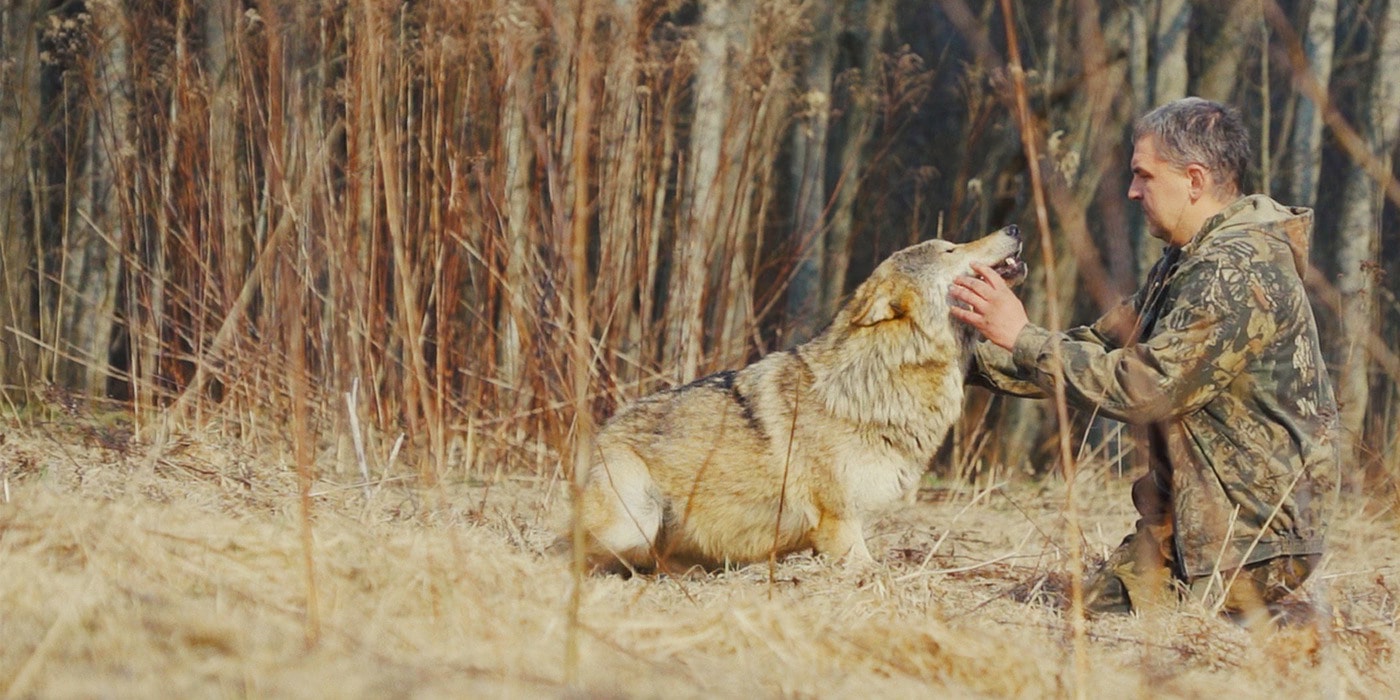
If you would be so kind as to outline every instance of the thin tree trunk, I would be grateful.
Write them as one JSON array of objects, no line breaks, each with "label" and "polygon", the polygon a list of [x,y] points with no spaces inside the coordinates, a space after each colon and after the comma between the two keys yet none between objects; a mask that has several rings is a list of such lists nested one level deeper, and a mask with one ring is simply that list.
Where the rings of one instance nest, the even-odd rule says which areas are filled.
[{"label": "thin tree trunk", "polygon": [[[1242,30],[1253,22],[1257,27],[1259,11],[1258,0],[1233,0],[1211,42],[1204,50],[1202,75],[1195,81],[1197,87],[1192,93],[1204,98],[1229,103],[1235,96],[1236,89],[1240,82],[1240,68],[1248,49],[1252,48],[1254,43],[1246,39]],[[1260,58],[1267,63],[1267,55]]]},{"label": "thin tree trunk", "polygon": [[[594,317],[603,329],[603,345],[631,356],[636,353],[643,337],[641,321],[633,312],[632,302],[648,290],[641,287],[642,271],[640,257],[648,247],[644,239],[647,186],[643,170],[644,131],[642,103],[646,96],[638,92],[640,30],[636,2],[624,0],[610,5],[605,12],[606,35],[598,37],[600,44],[613,47],[608,61],[602,66],[603,98],[596,121],[600,127],[598,159],[602,165],[598,170],[599,268],[608,272],[599,275],[594,296]],[[642,368],[634,362],[616,367],[615,377],[624,383],[636,382],[642,375]]]},{"label": "thin tree trunk", "polygon": [[[391,304],[388,300],[388,269],[391,258],[380,221],[382,214],[379,192],[384,180],[382,165],[377,157],[374,121],[375,104],[381,97],[381,69],[372,47],[375,42],[386,41],[380,24],[369,6],[353,6],[345,12],[347,42],[346,119],[346,176],[343,221],[349,235],[340,266],[341,288],[354,291],[353,301],[349,306],[349,354],[356,365],[355,376],[363,380],[371,393],[370,405],[378,409],[377,418],[385,419],[395,403],[391,397],[402,392],[401,373],[386,370],[387,361],[398,343],[387,322]],[[255,229],[253,239],[259,241],[263,237]]]},{"label": "thin tree trunk", "polygon": [[854,48],[856,54],[855,61],[859,83],[848,88],[851,93],[841,130],[839,167],[824,266],[824,286],[820,316],[824,320],[833,317],[844,293],[852,244],[855,233],[855,208],[865,170],[868,149],[876,117],[878,88],[876,84],[883,44],[893,12],[892,0],[856,0],[850,9],[849,16],[863,19],[863,24],[854,24],[852,31],[857,35]]},{"label": "thin tree trunk", "polygon": [[[774,72],[760,85],[740,94],[741,98],[731,104],[730,129],[724,148],[725,155],[722,176],[725,195],[718,222],[721,243],[711,267],[715,289],[722,295],[720,303],[714,305],[711,322],[718,330],[714,343],[714,359],[721,367],[742,364],[747,358],[748,341],[755,330],[755,271],[750,261],[760,254],[759,233],[765,220],[763,214],[772,196],[772,163],[777,157],[777,145],[783,134],[782,111],[789,107],[792,81],[785,73]],[[754,13],[753,4],[744,4],[735,25],[742,29],[731,35],[736,45],[742,48],[734,69],[737,75],[752,75],[754,67],[791,59],[782,36],[769,34],[759,41],[749,35]]]},{"label": "thin tree trunk", "polygon": [[824,3],[808,3],[809,17],[813,29],[806,55],[799,118],[792,131],[792,161],[790,177],[793,207],[792,239],[796,249],[795,271],[787,295],[787,344],[796,344],[810,339],[823,323],[824,265],[827,253],[824,214],[827,199],[826,164],[834,61],[833,8]]},{"label": "thin tree trunk", "polygon": [[1152,96],[1153,106],[1186,96],[1188,84],[1187,50],[1192,8],[1189,0],[1157,0],[1152,32],[1152,59],[1154,63],[1151,74]]},{"label": "thin tree trunk", "polygon": [[[525,322],[531,309],[529,296],[534,288],[531,254],[535,245],[530,216],[530,175],[534,152],[527,124],[533,97],[533,59],[529,52],[519,50],[534,44],[523,39],[534,32],[534,26],[530,26],[506,33],[501,48],[504,84],[501,115],[506,213],[505,274],[501,298],[501,310],[497,325],[497,365],[499,377],[506,386],[519,388],[517,409],[529,401],[529,388],[523,380],[525,370],[524,354]],[[536,16],[522,4],[513,16],[533,20]]]},{"label": "thin tree trunk", "polygon": [[713,235],[713,212],[716,207],[720,149],[724,136],[725,115],[729,112],[726,69],[728,47],[727,34],[731,0],[712,0],[703,4],[703,17],[697,34],[698,44],[694,112],[685,188],[688,198],[682,205],[683,222],[676,234],[668,309],[668,362],[675,367],[677,381],[686,382],[697,376],[703,347],[703,307],[704,287],[708,265],[708,244]]},{"label": "thin tree trunk", "polygon": [[[1322,107],[1304,94],[1297,101],[1289,156],[1292,160],[1289,175],[1288,195],[1291,202],[1301,206],[1315,206],[1319,187],[1319,175],[1321,170],[1323,125]],[[1307,29],[1304,38],[1304,50],[1313,79],[1325,86],[1330,83],[1334,50],[1338,4],[1337,0],[1313,0],[1306,22]]]},{"label": "thin tree trunk", "polygon": [[[1151,49],[1145,85],[1150,90],[1148,102],[1137,107],[1139,114],[1164,103],[1186,96],[1188,74],[1187,53],[1191,13],[1191,6],[1188,0],[1145,0],[1144,10]],[[1147,272],[1160,256],[1161,246],[1148,233],[1145,223],[1138,217],[1134,231],[1134,238],[1137,255],[1139,280],[1145,280]]]},{"label": "thin tree trunk", "polygon": [[[1051,38],[1077,50],[1062,53],[1082,62],[1077,68],[1085,81],[1085,99],[1072,101],[1063,113],[1052,116],[1053,122],[1074,126],[1045,150],[1048,203],[1063,235],[1055,235],[1058,288],[1028,299],[1027,310],[1033,319],[1049,318],[1048,304],[1055,304],[1059,318],[1071,318],[1076,296],[1088,291],[1100,308],[1107,308],[1118,301],[1119,291],[1106,283],[1104,264],[1090,235],[1090,224],[1085,214],[1099,193],[1101,180],[1107,173],[1098,165],[1109,161],[1113,139],[1105,135],[1123,133],[1132,110],[1121,88],[1130,80],[1130,66],[1122,61],[1110,62],[1108,57],[1119,54],[1131,41],[1131,18],[1109,17],[1101,27],[1096,17],[1097,9],[1092,0],[1080,0],[1072,10],[1076,21],[1059,24],[1077,28],[1072,36]],[[1004,463],[1016,466],[1029,459],[1054,428],[1053,404],[1021,401],[1006,405],[1007,440],[1003,441]],[[1044,289],[1044,272],[1035,270],[1026,288]]]},{"label": "thin tree trunk", "polygon": [[642,260],[643,270],[637,315],[641,322],[648,325],[647,349],[642,358],[648,362],[666,362],[669,336],[658,337],[657,329],[667,331],[666,325],[653,325],[659,308],[669,309],[654,291],[663,277],[663,260],[674,258],[663,253],[663,245],[674,242],[665,240],[665,232],[671,228],[669,214],[673,206],[666,184],[680,177],[676,173],[684,171],[676,155],[680,148],[676,125],[681,111],[676,107],[683,89],[683,81],[676,79],[656,99],[654,109],[660,113],[660,123],[654,127],[656,136],[652,141],[659,141],[647,158],[648,181],[655,184],[645,190],[645,205],[649,211],[643,210],[645,235],[641,236],[645,248],[637,253]]},{"label": "thin tree trunk", "polygon": [[39,337],[38,319],[34,312],[38,287],[36,236],[32,227],[37,218],[29,184],[35,167],[28,135],[37,131],[40,111],[39,56],[34,29],[38,24],[44,3],[38,0],[8,3],[0,12],[0,64],[7,67],[0,71],[0,176],[0,299],[0,394],[0,407],[12,401],[23,401],[36,378],[32,373],[37,368],[38,348],[29,338]]},{"label": "thin tree trunk", "polygon": [[[1362,168],[1352,168],[1347,178],[1340,230],[1346,233],[1338,243],[1338,289],[1342,306],[1343,346],[1339,356],[1341,368],[1337,389],[1343,431],[1351,441],[1352,456],[1359,462],[1368,456],[1363,455],[1367,408],[1369,404],[1371,359],[1364,339],[1371,336],[1376,325],[1377,274],[1381,232],[1380,219],[1385,203],[1383,187]],[[1389,0],[1378,27],[1372,76],[1366,100],[1367,117],[1360,126],[1374,153],[1384,166],[1382,172],[1391,173],[1390,164],[1400,130],[1400,50],[1400,0]]]},{"label": "thin tree trunk", "polygon": [[[139,407],[153,406],[157,378],[161,373],[158,363],[162,353],[162,327],[171,322],[166,316],[167,288],[167,241],[175,241],[176,229],[183,228],[187,222],[173,223],[171,215],[175,200],[176,170],[179,165],[181,126],[184,95],[188,94],[189,0],[176,0],[174,23],[174,59],[167,69],[174,79],[164,110],[168,121],[160,137],[162,153],[157,182],[151,184],[160,188],[156,197],[136,195],[132,201],[133,220],[155,220],[152,229],[134,233],[138,240],[131,248],[144,252],[143,263],[150,272],[128,282],[127,307],[128,341],[131,351],[130,382]],[[155,191],[153,186],[132,188],[141,193]],[[147,180],[156,170],[147,164],[144,169]],[[195,292],[192,284],[183,290],[187,294]]]},{"label": "thin tree trunk", "polygon": [[127,174],[123,161],[130,150],[129,48],[126,39],[127,19],[121,6],[112,3],[93,6],[92,19],[97,44],[91,55],[92,65],[83,77],[88,80],[87,94],[93,97],[83,130],[83,163],[69,180],[71,188],[65,232],[58,318],[60,356],[54,378],[60,384],[94,398],[103,395],[109,371],[108,358],[115,321],[122,231],[119,186]]},{"label": "thin tree trunk", "polygon": [[703,16],[697,34],[698,52],[696,74],[694,117],[690,134],[689,169],[684,179],[687,198],[682,204],[682,222],[677,234],[669,296],[667,358],[675,366],[678,381],[688,381],[698,375],[705,348],[706,299],[712,251],[718,249],[715,239],[730,233],[726,226],[732,222],[726,205],[731,201],[725,192],[725,170],[736,165],[724,161],[730,139],[743,143],[730,131],[735,119],[730,87],[737,82],[732,70],[739,57],[747,53],[750,5],[732,0],[712,0],[703,4]]},{"label": "thin tree trunk", "polygon": [[1134,111],[1141,111],[1145,104],[1150,104],[1151,98],[1149,91],[1149,56],[1151,49],[1149,38],[1150,34],[1150,19],[1152,8],[1155,4],[1154,0],[1133,0],[1126,10],[1128,17],[1127,31],[1128,35],[1128,57],[1131,94],[1142,101],[1134,106]]}]

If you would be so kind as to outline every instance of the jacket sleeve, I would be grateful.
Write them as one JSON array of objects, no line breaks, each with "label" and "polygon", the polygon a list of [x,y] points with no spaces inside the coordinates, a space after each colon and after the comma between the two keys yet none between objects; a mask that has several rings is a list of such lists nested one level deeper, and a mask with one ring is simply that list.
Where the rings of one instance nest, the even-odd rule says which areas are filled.
[{"label": "jacket sleeve", "polygon": [[969,383],[1001,393],[1027,398],[1045,398],[1048,394],[1034,382],[1034,375],[1023,371],[1015,365],[1011,351],[984,340],[974,347],[974,360],[968,379]]},{"label": "jacket sleeve", "polygon": [[1070,403],[1128,423],[1150,423],[1195,412],[1224,390],[1276,332],[1277,327],[1264,286],[1250,265],[1224,264],[1218,259],[1204,258],[1185,263],[1173,281],[1174,297],[1150,338],[1124,348],[1069,333],[1055,333],[1030,325],[1018,338],[1011,357],[1019,375],[1048,390],[1059,367],[1063,367],[1066,395]]},{"label": "jacket sleeve", "polygon": [[[1012,352],[987,341],[982,341],[975,347],[973,365],[968,382],[998,392],[1026,398],[1046,398],[1051,387],[1037,382],[1037,375],[1016,363]],[[1101,347],[1108,350],[1121,346],[1132,331],[1137,315],[1138,295],[1124,301],[1092,324],[1071,329],[1062,334],[1067,339]],[[1044,330],[1029,324],[1026,329]]]}]

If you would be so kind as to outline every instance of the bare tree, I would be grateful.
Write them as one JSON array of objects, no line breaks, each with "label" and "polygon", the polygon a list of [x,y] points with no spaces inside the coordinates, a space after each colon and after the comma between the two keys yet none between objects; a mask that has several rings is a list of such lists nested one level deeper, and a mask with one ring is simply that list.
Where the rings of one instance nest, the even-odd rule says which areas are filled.
[{"label": "bare tree", "polygon": [[[1361,459],[1371,383],[1370,370],[1372,364],[1366,341],[1376,324],[1378,260],[1381,234],[1380,218],[1385,204],[1385,182],[1378,183],[1366,169],[1358,167],[1349,171],[1345,186],[1337,256],[1339,274],[1337,288],[1341,298],[1342,344],[1339,356],[1341,370],[1337,390],[1343,429],[1350,438],[1353,456]],[[1400,0],[1388,0],[1378,25],[1373,49],[1371,78],[1364,100],[1365,111],[1359,127],[1371,147],[1373,156],[1384,165],[1381,172],[1392,173],[1390,164],[1400,133]]]},{"label": "bare tree", "polygon": [[682,224],[676,232],[668,308],[666,359],[675,366],[676,380],[687,381],[697,376],[703,348],[703,299],[707,273],[709,242],[714,231],[708,227],[714,220],[711,213],[716,205],[716,186],[720,163],[720,146],[724,138],[724,115],[727,110],[726,83],[733,5],[732,0],[710,0],[701,4],[702,17],[697,38],[695,105],[691,145],[684,178],[686,198],[682,203]]},{"label": "bare tree", "polygon": [[528,402],[528,387],[524,381],[524,339],[527,334],[525,323],[532,306],[527,296],[533,288],[534,266],[532,253],[536,239],[532,224],[530,206],[532,196],[530,175],[534,154],[528,120],[534,100],[534,69],[532,48],[539,42],[538,16],[529,2],[514,2],[509,5],[502,22],[497,51],[502,88],[500,117],[502,138],[500,144],[504,183],[505,266],[503,290],[497,328],[496,360],[500,379],[506,386],[522,388],[519,399]]},{"label": "bare tree", "polygon": [[[678,380],[688,381],[698,375],[706,346],[706,299],[712,265],[728,262],[714,255],[718,242],[741,230],[735,227],[737,214],[736,179],[742,171],[736,156],[736,146],[741,148],[747,141],[748,114],[744,108],[747,95],[733,93],[732,86],[743,83],[740,68],[749,54],[753,5],[735,0],[708,0],[701,5],[703,15],[696,34],[695,100],[686,171],[682,177],[684,198],[680,204],[681,223],[676,233],[668,311],[666,356],[674,365]],[[743,298],[732,298],[731,303],[747,303]]]},{"label": "bare tree", "polygon": [[[1323,105],[1318,105],[1305,94],[1298,97],[1290,143],[1291,167],[1288,172],[1288,197],[1292,202],[1302,206],[1315,206],[1319,187],[1318,180],[1322,162]],[[1326,87],[1330,80],[1334,52],[1338,4],[1337,0],[1313,0],[1306,19],[1306,34],[1302,40],[1311,78]]]},{"label": "bare tree", "polygon": [[[1191,23],[1191,3],[1187,0],[1134,0],[1130,10],[1133,14],[1130,49],[1133,93],[1143,101],[1135,107],[1138,113],[1155,106],[1185,96],[1188,85],[1187,49]],[[1143,279],[1160,254],[1160,247],[1147,233],[1146,226],[1139,221],[1133,236],[1137,255],[1139,280]]]},{"label": "bare tree", "polygon": [[825,309],[822,298],[826,255],[827,155],[836,46],[834,40],[833,15],[838,14],[840,2],[813,1],[805,3],[812,27],[811,42],[804,56],[805,65],[801,76],[802,84],[801,111],[792,134],[792,158],[790,180],[792,208],[792,232],[796,255],[795,269],[787,297],[788,333],[787,341],[796,343],[810,339],[820,327]]},{"label": "bare tree", "polygon": [[61,252],[55,277],[58,281],[55,328],[51,344],[58,356],[53,373],[56,382],[95,398],[104,392],[109,370],[108,361],[115,321],[122,236],[120,187],[132,152],[129,134],[131,110],[129,69],[128,20],[122,5],[115,3],[94,4],[90,13],[79,13],[63,20],[54,32],[84,32],[92,48],[86,56],[75,57],[77,69],[68,73],[65,88],[81,91],[82,112],[63,124],[75,143],[81,144],[81,155],[69,164],[72,169],[65,174],[65,219],[61,226]]},{"label": "bare tree", "polygon": [[[906,96],[901,93],[887,94],[875,85],[881,74],[882,48],[894,10],[892,0],[854,0],[848,8],[847,44],[854,54],[851,58],[852,67],[846,74],[846,106],[840,123],[836,180],[824,269],[821,317],[832,317],[844,293],[851,249],[857,229],[855,218],[857,196],[866,171],[869,147],[876,122],[879,99],[900,100]],[[898,65],[894,67],[894,81],[906,80]],[[892,90],[902,91],[909,86],[894,84]],[[903,61],[912,57],[898,56],[894,59]]]},{"label": "bare tree", "polygon": [[1241,66],[1249,49],[1257,45],[1248,39],[1252,19],[1255,27],[1262,26],[1262,21],[1258,19],[1259,11],[1258,0],[1232,0],[1225,8],[1215,8],[1214,16],[1219,18],[1209,44],[1203,48],[1203,72],[1195,81],[1194,95],[1217,101],[1228,102],[1234,99],[1236,90],[1240,83]]},{"label": "bare tree", "polygon": [[[0,289],[4,290],[4,300],[0,304],[0,400],[22,399],[37,367],[37,347],[32,340],[39,335],[38,320],[34,312],[38,285],[38,234],[32,213],[36,203],[30,188],[35,165],[31,155],[32,139],[39,126],[40,102],[40,54],[33,29],[38,23],[45,3],[40,0],[8,3],[0,16],[0,170]],[[20,381],[18,397],[10,397],[5,382]]]}]

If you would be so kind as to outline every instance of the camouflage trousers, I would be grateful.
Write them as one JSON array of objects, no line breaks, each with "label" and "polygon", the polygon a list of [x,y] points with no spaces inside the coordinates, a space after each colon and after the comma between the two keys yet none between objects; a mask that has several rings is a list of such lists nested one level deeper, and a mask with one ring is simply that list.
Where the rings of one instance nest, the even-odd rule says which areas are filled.
[{"label": "camouflage trousers", "polygon": [[1098,570],[1086,577],[1084,589],[1085,610],[1091,614],[1122,613],[1172,604],[1184,597],[1231,615],[1247,619],[1270,614],[1269,608],[1298,590],[1319,563],[1320,555],[1277,557],[1209,575],[1190,578],[1183,577],[1172,556],[1170,519],[1155,523],[1139,519],[1134,533],[1127,536]]}]

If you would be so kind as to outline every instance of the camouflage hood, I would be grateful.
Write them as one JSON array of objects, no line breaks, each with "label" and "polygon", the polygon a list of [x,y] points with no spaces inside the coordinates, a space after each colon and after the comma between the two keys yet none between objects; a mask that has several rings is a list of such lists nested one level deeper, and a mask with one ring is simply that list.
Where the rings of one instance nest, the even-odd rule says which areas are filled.
[{"label": "camouflage hood", "polygon": [[1309,253],[1313,227],[1313,210],[1305,207],[1286,206],[1265,195],[1249,195],[1238,199],[1206,223],[1199,234],[1183,248],[1183,253],[1191,254],[1216,235],[1246,227],[1285,244],[1292,251],[1294,266],[1300,278],[1305,278],[1309,264]]}]

